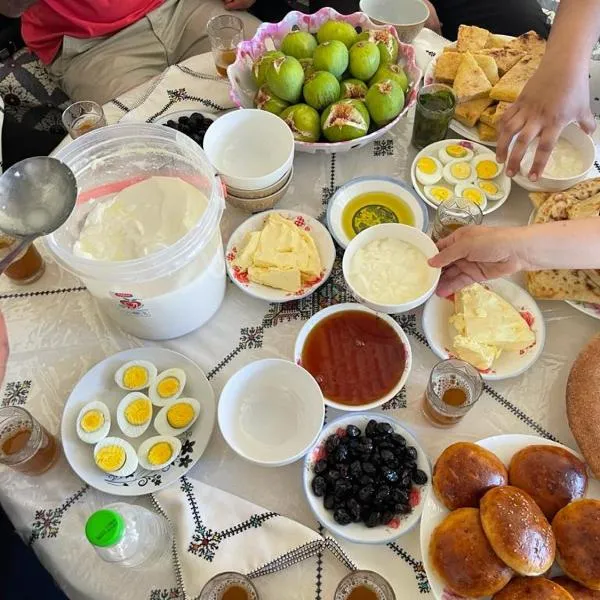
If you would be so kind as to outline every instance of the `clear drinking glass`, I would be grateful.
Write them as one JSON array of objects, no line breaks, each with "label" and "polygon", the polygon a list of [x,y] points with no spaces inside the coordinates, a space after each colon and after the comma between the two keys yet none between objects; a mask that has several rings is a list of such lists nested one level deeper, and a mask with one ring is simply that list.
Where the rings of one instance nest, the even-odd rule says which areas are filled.
[{"label": "clear drinking glass", "polygon": [[435,142],[445,139],[450,122],[453,117],[457,101],[454,92],[451,87],[443,84],[430,84],[422,87],[418,93],[414,121],[412,139],[412,145],[419,150]]},{"label": "clear drinking glass", "polygon": [[103,110],[101,106],[95,102],[91,101],[80,101],[71,105],[63,112],[62,119],[64,125],[71,137],[75,139],[90,131],[103,127],[107,125],[106,119]]},{"label": "clear drinking glass", "polygon": [[24,285],[32,283],[38,280],[45,273],[45,264],[44,260],[34,244],[31,244],[22,254],[5,269],[4,274],[17,285]]},{"label": "clear drinking glass", "polygon": [[243,23],[241,19],[232,15],[219,15],[211,19],[207,25],[207,29],[217,72],[222,77],[227,78],[227,67],[234,63],[236,59],[237,45],[243,40],[244,34]]},{"label": "clear drinking glass", "polygon": [[432,424],[438,427],[450,427],[458,423],[469,411],[479,399],[483,390],[483,381],[478,370],[468,363],[458,359],[447,359],[436,364],[431,373],[423,402],[423,414]]},{"label": "clear drinking glass", "polygon": [[375,572],[362,570],[352,572],[343,579],[338,586],[334,596],[334,600],[352,600],[352,598],[367,598],[371,595],[378,600],[395,600],[396,597],[392,588],[386,580]]},{"label": "clear drinking glass", "polygon": [[483,213],[478,205],[463,198],[451,198],[440,203],[437,209],[431,235],[433,241],[437,243],[441,239],[453,233],[458,228],[469,225],[480,225],[483,220]]},{"label": "clear drinking glass", "polygon": [[207,582],[200,594],[198,600],[236,600],[240,599],[255,600],[259,600],[259,595],[253,583],[245,576],[239,573],[233,572],[225,572],[215,576]]},{"label": "clear drinking glass", "polygon": [[47,471],[57,462],[60,452],[59,444],[55,438],[25,409],[16,406],[0,407],[0,463],[28,475],[39,475]]}]

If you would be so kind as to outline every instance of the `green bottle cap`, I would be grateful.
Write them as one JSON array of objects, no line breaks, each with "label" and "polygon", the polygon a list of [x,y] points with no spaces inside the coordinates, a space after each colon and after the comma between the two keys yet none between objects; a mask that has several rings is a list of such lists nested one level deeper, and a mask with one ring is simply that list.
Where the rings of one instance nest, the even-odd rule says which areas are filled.
[{"label": "green bottle cap", "polygon": [[91,515],[88,520],[85,527],[85,533],[88,540],[92,545],[99,547],[107,547],[115,545],[123,538],[125,531],[125,520],[119,513],[112,510],[103,509],[96,512]]}]

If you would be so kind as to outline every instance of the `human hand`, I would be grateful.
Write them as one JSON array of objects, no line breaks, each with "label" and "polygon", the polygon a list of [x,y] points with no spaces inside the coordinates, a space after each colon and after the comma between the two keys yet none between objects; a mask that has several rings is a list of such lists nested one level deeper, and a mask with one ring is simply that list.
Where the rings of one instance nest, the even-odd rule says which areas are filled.
[{"label": "human hand", "polygon": [[423,0],[429,10],[429,17],[425,23],[424,27],[429,29],[440,35],[441,35],[441,24],[435,8],[429,0]]},{"label": "human hand", "polygon": [[543,62],[523,90],[515,103],[505,112],[499,125],[499,134],[496,153],[499,162],[505,162],[508,155],[508,149],[513,137],[517,136],[506,166],[506,173],[510,177],[519,172],[522,158],[531,142],[539,138],[537,149],[529,175],[530,181],[536,181],[542,173],[550,155],[564,127],[574,121],[587,133],[592,133],[595,128],[595,121],[589,106],[589,88],[587,64],[583,64],[570,72],[551,62]]},{"label": "human hand", "polygon": [[468,226],[459,229],[438,242],[439,253],[428,261],[431,266],[443,269],[437,291],[438,296],[446,297],[472,283],[510,275],[527,267],[527,261],[522,257],[524,245],[520,239],[527,228],[497,228],[481,226]]},{"label": "human hand", "polygon": [[224,6],[226,10],[247,10],[255,4],[256,0],[224,0]]}]

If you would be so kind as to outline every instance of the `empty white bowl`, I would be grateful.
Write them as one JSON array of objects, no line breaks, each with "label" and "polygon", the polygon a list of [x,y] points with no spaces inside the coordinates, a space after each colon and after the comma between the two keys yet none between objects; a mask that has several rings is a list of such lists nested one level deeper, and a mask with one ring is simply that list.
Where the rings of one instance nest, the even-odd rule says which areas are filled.
[{"label": "empty white bowl", "polygon": [[292,362],[279,359],[267,359],[253,362],[240,370],[229,379],[221,394],[218,407],[218,420],[221,433],[230,447],[244,459],[263,466],[274,467],[290,464],[303,457],[319,436],[324,420],[324,400],[318,384],[308,372]]},{"label": "empty white bowl", "polygon": [[411,43],[424,26],[428,18],[430,13],[429,9],[422,0],[360,0],[359,6],[361,11],[365,13],[374,23],[382,25],[390,25],[394,26],[401,41],[407,43]]},{"label": "empty white bowl", "polygon": [[423,304],[432,295],[436,288],[441,274],[441,270],[430,267],[432,274],[432,284],[426,292],[410,301],[399,304],[381,304],[363,296],[354,288],[349,278],[349,274],[353,257],[359,249],[375,240],[387,238],[399,239],[416,247],[429,259],[438,253],[438,249],[429,236],[415,227],[399,224],[382,224],[370,228],[363,231],[351,241],[345,251],[342,264],[344,278],[350,290],[358,301],[375,311],[390,314],[402,313],[413,309]]},{"label": "empty white bowl", "polygon": [[284,177],[292,167],[294,155],[294,139],[291,131],[285,122],[274,114],[256,109],[235,110],[222,116],[209,127],[204,138],[204,150],[212,164],[221,176],[226,185],[241,190],[260,190],[272,186]]},{"label": "empty white bowl", "polygon": [[532,191],[562,191],[571,187],[585,179],[589,171],[593,166],[595,159],[595,145],[593,139],[587,134],[575,123],[570,123],[562,132],[560,138],[564,139],[571,143],[579,152],[581,156],[583,164],[582,171],[576,175],[568,177],[552,177],[545,175],[541,175],[536,182],[529,182],[528,175],[534,159],[537,148],[537,142],[530,145],[521,163],[521,171],[520,176],[515,177],[515,181],[521,186]]},{"label": "empty white bowl", "polygon": [[327,225],[332,235],[338,244],[344,248],[349,244],[350,240],[342,228],[342,215],[345,208],[350,201],[360,195],[371,192],[387,192],[400,198],[410,207],[415,222],[414,227],[423,231],[427,231],[429,222],[427,209],[422,201],[416,196],[411,188],[399,180],[389,177],[360,177],[352,180],[341,186],[329,201],[327,213]]}]

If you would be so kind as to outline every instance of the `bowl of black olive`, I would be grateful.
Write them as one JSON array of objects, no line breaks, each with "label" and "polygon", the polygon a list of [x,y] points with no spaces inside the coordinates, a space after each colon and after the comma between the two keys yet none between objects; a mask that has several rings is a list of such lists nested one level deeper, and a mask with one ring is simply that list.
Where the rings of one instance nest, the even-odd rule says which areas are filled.
[{"label": "bowl of black olive", "polygon": [[187,135],[202,147],[204,142],[204,137],[208,128],[214,121],[216,117],[202,112],[191,110],[185,110],[164,115],[154,120],[155,124],[161,124]]},{"label": "bowl of black olive", "polygon": [[412,434],[395,419],[380,414],[360,413],[342,417],[325,426],[317,442],[306,456],[303,476],[305,493],[311,508],[317,519],[327,530],[351,542],[370,544],[388,543],[410,530],[420,519],[425,500],[431,486],[431,468],[428,458]]}]

